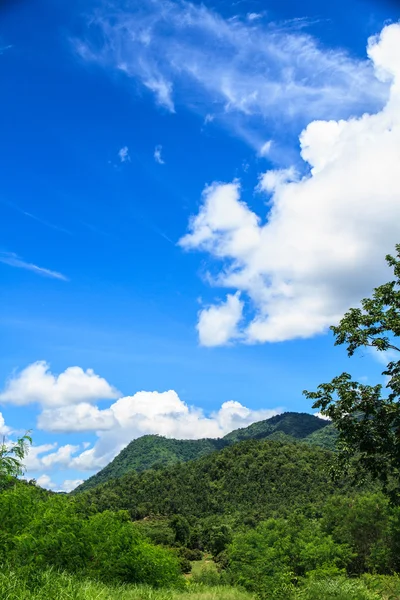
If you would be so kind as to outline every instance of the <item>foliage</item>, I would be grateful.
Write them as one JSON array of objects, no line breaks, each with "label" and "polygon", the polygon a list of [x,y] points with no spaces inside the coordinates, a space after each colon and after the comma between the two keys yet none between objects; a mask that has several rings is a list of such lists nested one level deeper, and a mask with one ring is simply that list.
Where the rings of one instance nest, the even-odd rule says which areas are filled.
[{"label": "foliage", "polygon": [[150,468],[161,468],[181,462],[185,462],[199,458],[224,447],[225,443],[219,439],[185,440],[169,439],[156,435],[146,435],[134,440],[120,452],[114,460],[98,473],[88,479],[78,487],[80,491],[89,489],[116,477],[120,477],[131,471],[141,472]]},{"label": "foliage", "polygon": [[304,442],[314,446],[318,446],[334,452],[337,448],[338,434],[337,430],[333,424],[326,425],[326,427],[319,429],[308,436],[304,440]]},{"label": "foliage", "polygon": [[135,522],[135,525],[139,530],[143,536],[153,543],[157,545],[172,546],[175,541],[175,531],[171,528],[169,519],[161,517],[150,519],[146,518]]},{"label": "foliage", "polygon": [[[354,459],[375,478],[380,481],[390,494],[393,501],[400,502],[400,361],[397,357],[390,361],[391,356],[400,352],[400,344],[395,341],[400,335],[400,243],[396,248],[396,256],[386,256],[387,263],[395,271],[393,280],[376,288],[371,297],[361,301],[361,308],[353,308],[348,311],[338,325],[331,328],[335,336],[335,345],[345,344],[350,357],[360,348],[371,348],[376,351],[385,353],[389,361],[382,374],[387,378],[387,397],[382,397],[382,385],[369,386],[352,380],[350,374],[344,373],[334,379],[329,383],[319,385],[316,392],[305,392],[306,396],[314,401],[313,408],[318,408],[325,414],[330,417],[338,432],[339,468],[341,472],[348,471]],[[352,471],[357,476],[358,472],[357,468]]]},{"label": "foliage", "polygon": [[319,571],[337,574],[347,565],[352,555],[348,545],[336,543],[331,536],[323,532],[318,522],[306,519],[298,513],[287,519],[270,519],[259,524],[256,529],[237,535],[228,549],[229,572],[234,583],[242,586],[252,592],[256,592],[262,598],[283,598],[293,592],[294,585],[299,579],[311,573],[315,576]]},{"label": "foliage", "polygon": [[382,600],[382,596],[369,589],[363,581],[359,580],[354,580],[343,577],[339,578],[321,579],[310,578],[293,596],[293,600]]},{"label": "foliage", "polygon": [[1,561],[17,567],[26,569],[27,573],[35,573],[49,566],[72,573],[91,577],[107,582],[147,583],[156,587],[181,585],[179,561],[170,551],[150,544],[130,521],[127,513],[122,511],[114,513],[110,511],[93,514],[89,509],[84,513],[81,501],[76,502],[63,495],[42,496],[40,489],[30,486],[19,485],[0,494],[0,518],[1,528],[0,549]]},{"label": "foliage", "polygon": [[188,544],[190,537],[190,527],[188,522],[186,518],[180,514],[175,514],[170,521],[170,525],[175,535],[175,542],[184,546]]},{"label": "foliage", "polygon": [[301,440],[310,444],[332,449],[332,442],[331,437],[311,437],[317,432],[326,428],[328,422],[306,413],[299,413],[287,412],[254,424],[248,427],[231,432],[222,439],[181,440],[169,439],[155,435],[147,435],[132,441],[116,458],[103,469],[80,485],[73,493],[85,491],[111,479],[120,477],[127,473],[134,471],[139,472],[152,468],[159,469],[179,463],[197,459],[222,449],[234,443],[248,439],[275,439],[279,441],[290,441]]},{"label": "foliage", "polygon": [[[231,518],[243,523],[244,518],[254,517],[256,522],[275,515],[284,516],[297,507],[313,512],[323,505],[328,496],[341,489],[346,489],[346,482],[332,484],[325,468],[331,453],[302,444],[284,444],[277,442],[248,440],[231,446],[221,451],[191,462],[179,464],[159,471],[151,470],[141,473],[130,473],[121,478],[90,490],[81,496],[83,501],[100,511],[108,509],[116,510],[123,509],[128,511],[133,519],[154,515],[172,516],[178,514],[187,518],[192,527],[198,519],[219,517],[215,525],[221,521],[228,525]],[[197,536],[204,537],[203,532],[197,530]]]},{"label": "foliage", "polygon": [[398,527],[394,526],[393,515],[399,511],[390,509],[387,498],[380,493],[360,494],[348,497],[336,496],[328,500],[324,510],[324,515],[322,521],[322,527],[325,532],[331,535],[338,543],[346,544],[353,550],[353,557],[348,566],[348,571],[352,574],[360,574],[370,570],[382,573],[389,573],[395,571],[400,565],[396,549],[393,545],[399,533]]},{"label": "foliage", "polygon": [[0,447],[0,479],[10,477],[17,477],[24,474],[24,470],[23,461],[28,450],[29,446],[32,442],[29,432],[14,442],[7,443],[5,438],[3,437]]},{"label": "foliage", "polygon": [[400,597],[400,576],[398,575],[391,576],[385,575],[376,575],[366,574],[360,579],[364,582],[368,589],[376,593],[379,598],[383,598],[386,600],[398,600]]},{"label": "foliage", "polygon": [[266,420],[254,423],[247,427],[233,431],[225,436],[224,439],[230,442],[237,442],[249,439],[266,439],[276,432],[281,432],[293,438],[302,439],[327,426],[328,422],[306,413],[286,412]]}]

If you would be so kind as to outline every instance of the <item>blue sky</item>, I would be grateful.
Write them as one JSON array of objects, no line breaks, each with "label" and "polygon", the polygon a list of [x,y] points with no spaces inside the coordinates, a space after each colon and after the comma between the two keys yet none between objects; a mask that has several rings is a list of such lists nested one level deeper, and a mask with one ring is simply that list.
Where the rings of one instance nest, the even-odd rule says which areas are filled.
[{"label": "blue sky", "polygon": [[356,0],[349,2],[184,2],[162,1],[70,2],[21,0],[4,4],[0,27],[0,61],[2,78],[0,232],[0,405],[2,430],[9,435],[32,428],[35,447],[27,460],[28,474],[52,489],[68,489],[106,464],[131,439],[148,432],[181,437],[216,436],[284,409],[312,412],[301,392],[345,370],[373,383],[382,369],[374,356],[360,355],[349,362],[343,349],[334,347],[326,328],[388,276],[383,258],[399,240],[400,183],[397,165],[400,136],[400,40],[399,9],[394,2]]}]

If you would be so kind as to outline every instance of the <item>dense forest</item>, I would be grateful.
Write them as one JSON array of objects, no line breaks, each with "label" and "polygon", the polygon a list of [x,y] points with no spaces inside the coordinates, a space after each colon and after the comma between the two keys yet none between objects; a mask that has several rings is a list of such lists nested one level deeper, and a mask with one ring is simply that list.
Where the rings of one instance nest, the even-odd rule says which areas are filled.
[{"label": "dense forest", "polygon": [[191,461],[164,468],[156,468],[140,473],[132,472],[122,477],[98,486],[86,492],[85,497],[100,510],[107,508],[128,510],[132,518],[136,519],[155,514],[169,515],[178,514],[197,518],[209,515],[236,515],[240,518],[256,515],[258,519],[287,513],[294,509],[316,509],[323,504],[328,496],[341,488],[346,489],[346,482],[333,484],[325,468],[331,453],[304,444],[269,441],[248,440],[233,445],[195,461]]},{"label": "dense forest", "polygon": [[133,471],[139,472],[152,468],[173,465],[177,463],[190,461],[202,457],[231,445],[236,442],[248,439],[273,439],[283,441],[302,441],[311,445],[333,450],[335,446],[336,430],[328,421],[306,413],[285,412],[272,418],[255,423],[247,427],[233,431],[221,439],[179,440],[153,435],[144,436],[134,440],[115,457],[107,466],[91,477],[78,487],[77,491],[87,490],[107,481],[124,475]]}]

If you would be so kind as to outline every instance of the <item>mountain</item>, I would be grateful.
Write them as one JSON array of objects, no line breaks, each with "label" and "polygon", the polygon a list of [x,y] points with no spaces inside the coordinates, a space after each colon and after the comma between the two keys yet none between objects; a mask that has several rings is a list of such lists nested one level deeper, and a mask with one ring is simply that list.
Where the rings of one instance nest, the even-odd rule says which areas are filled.
[{"label": "mountain", "polygon": [[79,490],[88,489],[114,478],[120,477],[131,471],[141,472],[151,468],[169,466],[177,463],[190,461],[226,447],[225,441],[218,439],[180,440],[167,438],[156,435],[146,435],[132,441],[103,469],[79,486]]},{"label": "mountain", "polygon": [[331,452],[302,443],[284,443],[267,440],[248,440],[236,443],[202,458],[160,469],[151,469],[140,473],[132,472],[87,491],[81,499],[97,510],[127,510],[133,519],[142,519],[146,517],[182,515],[188,518],[191,523],[195,519],[221,518],[241,522],[247,517],[256,521],[277,515],[284,516],[297,509],[319,511],[329,495],[349,488],[345,482],[332,483],[326,468]]},{"label": "mountain", "polygon": [[177,440],[155,435],[147,435],[134,440],[125,448],[104,468],[81,484],[74,492],[85,491],[109,480],[120,477],[132,471],[141,472],[148,469],[160,466],[168,466],[197,459],[236,443],[248,439],[269,439],[282,442],[303,441],[309,444],[332,449],[332,440],[330,436],[321,435],[324,429],[328,427],[330,422],[306,413],[286,412],[243,428],[233,431],[221,439]]},{"label": "mountain", "polygon": [[266,420],[254,423],[245,428],[235,430],[225,436],[223,439],[231,443],[242,441],[248,439],[265,439],[270,438],[272,434],[279,432],[296,439],[303,439],[328,425],[327,421],[306,413],[286,412]]}]

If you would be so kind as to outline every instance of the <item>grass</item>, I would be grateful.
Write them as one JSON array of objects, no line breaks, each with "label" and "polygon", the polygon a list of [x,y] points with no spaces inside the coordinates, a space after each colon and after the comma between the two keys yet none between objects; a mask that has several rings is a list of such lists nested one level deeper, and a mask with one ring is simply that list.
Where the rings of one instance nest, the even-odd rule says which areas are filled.
[{"label": "grass", "polygon": [[[215,564],[202,561],[195,565],[195,575],[183,590],[154,589],[148,586],[125,585],[119,586],[110,586],[63,573],[59,573],[51,569],[25,577],[21,571],[14,572],[6,569],[0,571],[0,600],[256,600],[255,596],[239,589],[227,586],[194,582],[202,577],[203,572],[216,572]],[[306,581],[293,594],[285,595],[285,600],[400,600],[400,576],[374,576],[368,575],[356,580],[344,577]],[[262,600],[273,600],[270,596],[262,596]]]},{"label": "grass", "polygon": [[81,580],[76,577],[63,573],[47,570],[28,580],[20,575],[21,573],[5,570],[0,573],[0,600],[255,600],[254,596],[238,589],[223,586],[211,587],[202,584],[188,583],[186,589],[181,591],[173,590],[157,590],[147,586],[132,586],[128,585],[113,587],[87,580]]},{"label": "grass", "polygon": [[295,600],[400,600],[400,578],[397,576],[366,575],[358,579],[353,579],[341,577],[323,580],[311,580],[306,583],[303,588],[300,588],[295,596]]}]

